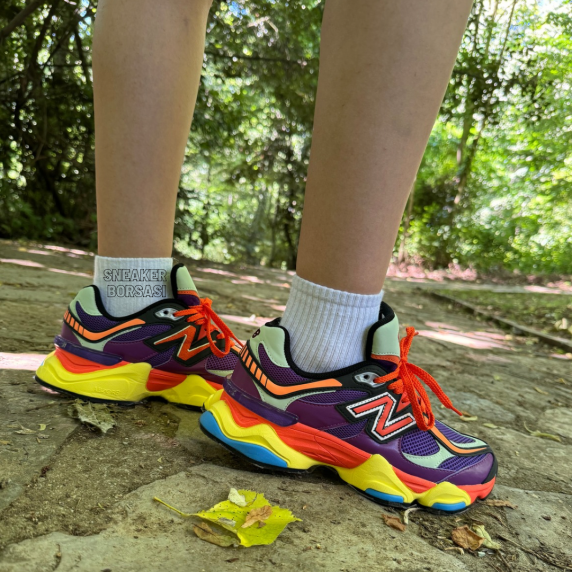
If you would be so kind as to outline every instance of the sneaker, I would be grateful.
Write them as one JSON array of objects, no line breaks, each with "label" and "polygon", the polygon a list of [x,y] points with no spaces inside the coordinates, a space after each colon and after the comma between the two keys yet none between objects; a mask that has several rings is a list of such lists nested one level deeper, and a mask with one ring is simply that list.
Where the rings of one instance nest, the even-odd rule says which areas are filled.
[{"label": "sneaker", "polygon": [[365,361],[340,370],[318,375],[301,371],[291,359],[289,333],[277,319],[260,328],[240,353],[240,363],[230,378],[224,381],[224,389],[209,398],[205,404],[206,411],[200,418],[201,429],[210,437],[259,466],[293,472],[307,471],[319,465],[335,469],[343,480],[370,499],[390,506],[405,507],[415,503],[437,512],[454,513],[465,509],[478,498],[484,499],[494,487],[497,465],[492,449],[481,440],[458,432],[435,419],[422,381],[432,390],[443,405],[459,414],[436,381],[424,370],[408,362],[408,354],[416,331],[407,327],[407,336],[398,342],[398,320],[391,308],[383,302],[379,321],[369,330]]},{"label": "sneaker", "polygon": [[172,269],[170,277],[175,298],[162,300],[152,304],[140,312],[120,318],[109,315],[103,306],[99,289],[93,285],[83,288],[67,308],[61,333],[54,339],[55,349],[44,361],[37,371],[35,378],[41,385],[58,392],[96,402],[134,404],[154,396],[179,405],[200,407],[208,397],[221,388],[223,380],[230,375],[239,361],[239,341],[212,308],[210,298],[200,299],[188,270],[180,263]]}]

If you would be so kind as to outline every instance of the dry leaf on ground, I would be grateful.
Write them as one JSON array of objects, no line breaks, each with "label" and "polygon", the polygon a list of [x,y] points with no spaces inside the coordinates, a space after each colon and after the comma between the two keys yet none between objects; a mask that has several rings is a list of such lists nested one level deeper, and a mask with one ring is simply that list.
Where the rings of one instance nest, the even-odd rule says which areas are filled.
[{"label": "dry leaf on ground", "polygon": [[403,513],[403,521],[405,525],[408,525],[409,523],[409,514],[411,514],[413,512],[420,510],[420,508],[418,507],[412,507],[408,509]]},{"label": "dry leaf on ground", "polygon": [[524,426],[531,436],[548,439],[559,442],[561,442],[561,438],[559,436],[548,433],[545,433],[537,430],[533,431],[528,428],[525,423],[525,425]]},{"label": "dry leaf on ground", "polygon": [[17,434],[24,435],[33,434],[37,432],[33,430],[25,427],[22,425],[20,425],[20,430],[14,432]]},{"label": "dry leaf on ground", "polygon": [[107,406],[102,404],[92,404],[91,402],[85,403],[78,399],[74,401],[74,403],[69,406],[68,411],[69,415],[73,418],[77,418],[83,423],[97,428],[104,434],[117,424],[111,415]]},{"label": "dry leaf on ground", "polygon": [[245,522],[241,526],[241,528],[247,528],[258,522],[260,527],[272,514],[272,506],[266,505],[261,507],[252,509],[247,515]]},{"label": "dry leaf on ground", "polygon": [[402,532],[406,530],[406,526],[402,523],[399,517],[385,514],[381,514],[386,524],[387,525],[397,530],[402,531]]},{"label": "dry leaf on ground", "polygon": [[458,546],[451,546],[453,547],[448,547],[443,550],[448,551],[455,551],[462,555],[464,555],[465,552],[464,552],[463,548],[462,548]]},{"label": "dry leaf on ground", "polygon": [[236,538],[230,535],[222,534],[214,530],[205,522],[202,522],[197,525],[193,525],[193,531],[199,538],[208,542],[223,547],[227,547],[236,545]]},{"label": "dry leaf on ground", "polygon": [[499,550],[502,548],[501,544],[495,541],[493,541],[489,534],[486,530],[484,525],[474,525],[473,528],[479,537],[483,538],[483,546],[490,549]]},{"label": "dry leaf on ground", "polygon": [[478,420],[478,416],[471,416],[463,414],[464,415],[461,415],[459,419],[462,421],[467,422],[471,422],[476,421]]},{"label": "dry leaf on ground", "polygon": [[228,496],[228,500],[234,504],[238,506],[243,507],[247,506],[247,503],[244,495],[240,494],[237,489],[233,488],[231,488]]},{"label": "dry leaf on ground", "polygon": [[483,423],[483,426],[489,428],[493,429],[497,429],[498,427],[498,426],[492,423]]},{"label": "dry leaf on ground", "polygon": [[507,507],[513,509],[517,509],[519,505],[515,505],[510,502],[511,501],[506,500],[494,499],[488,499],[484,501],[487,505],[491,506],[502,507]]},{"label": "dry leaf on ground", "polygon": [[477,550],[483,543],[485,539],[479,536],[469,529],[467,525],[453,529],[451,533],[451,537],[454,543],[464,549]]}]

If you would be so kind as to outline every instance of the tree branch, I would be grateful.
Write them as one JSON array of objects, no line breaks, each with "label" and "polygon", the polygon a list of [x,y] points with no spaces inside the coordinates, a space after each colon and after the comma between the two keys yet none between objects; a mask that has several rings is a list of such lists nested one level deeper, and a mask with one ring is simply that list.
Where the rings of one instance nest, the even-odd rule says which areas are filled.
[{"label": "tree branch", "polygon": [[10,23],[0,30],[0,44],[11,34],[13,30],[20,26],[30,14],[31,14],[40,6],[45,3],[46,0],[33,0],[15,16]]}]

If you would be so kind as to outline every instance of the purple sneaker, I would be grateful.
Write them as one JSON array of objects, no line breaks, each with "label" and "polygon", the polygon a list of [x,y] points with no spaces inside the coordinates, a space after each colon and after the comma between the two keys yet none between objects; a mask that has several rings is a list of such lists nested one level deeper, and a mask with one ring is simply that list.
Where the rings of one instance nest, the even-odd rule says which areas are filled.
[{"label": "purple sneaker", "polygon": [[54,340],[56,348],[44,361],[36,373],[36,381],[50,389],[91,401],[133,404],[151,397],[159,397],[175,404],[200,407],[208,397],[221,388],[223,380],[229,377],[239,361],[240,342],[211,307],[211,300],[207,298],[200,299],[187,269],[180,263],[171,270],[171,280],[175,298],[158,301],[140,312],[121,318],[110,316],[103,306],[98,288],[92,285],[82,289],[71,303],[65,315],[61,333]]},{"label": "purple sneaker", "polygon": [[452,513],[464,510],[478,498],[484,499],[494,487],[497,465],[492,449],[483,441],[460,433],[434,419],[429,399],[421,380],[433,391],[444,406],[458,412],[435,380],[427,372],[407,361],[415,330],[407,327],[407,336],[398,342],[398,320],[391,308],[383,302],[379,321],[370,328],[364,361],[344,369],[323,374],[300,371],[291,358],[289,334],[276,320],[259,329],[239,354],[241,361],[230,378],[224,381],[224,390],[209,398],[205,404],[207,410],[201,417],[201,427],[207,435],[259,466],[288,471],[306,471],[320,464],[335,469],[343,480],[373,500],[385,504],[402,507],[415,503],[438,512]]}]

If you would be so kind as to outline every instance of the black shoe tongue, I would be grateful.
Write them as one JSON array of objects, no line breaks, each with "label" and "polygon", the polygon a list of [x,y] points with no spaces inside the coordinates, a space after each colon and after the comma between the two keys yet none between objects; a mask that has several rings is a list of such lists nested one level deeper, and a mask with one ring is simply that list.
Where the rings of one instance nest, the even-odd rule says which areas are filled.
[{"label": "black shoe tongue", "polygon": [[193,281],[186,267],[179,263],[178,265],[174,266],[171,272],[171,280],[174,297],[180,300],[187,306],[195,306],[200,304],[200,299]]},{"label": "black shoe tongue", "polygon": [[378,362],[385,369],[390,372],[395,370],[399,361],[400,356],[399,337],[399,324],[398,319],[394,312],[388,304],[382,302],[380,310],[380,319],[370,329],[366,351],[366,359],[372,359]]}]

